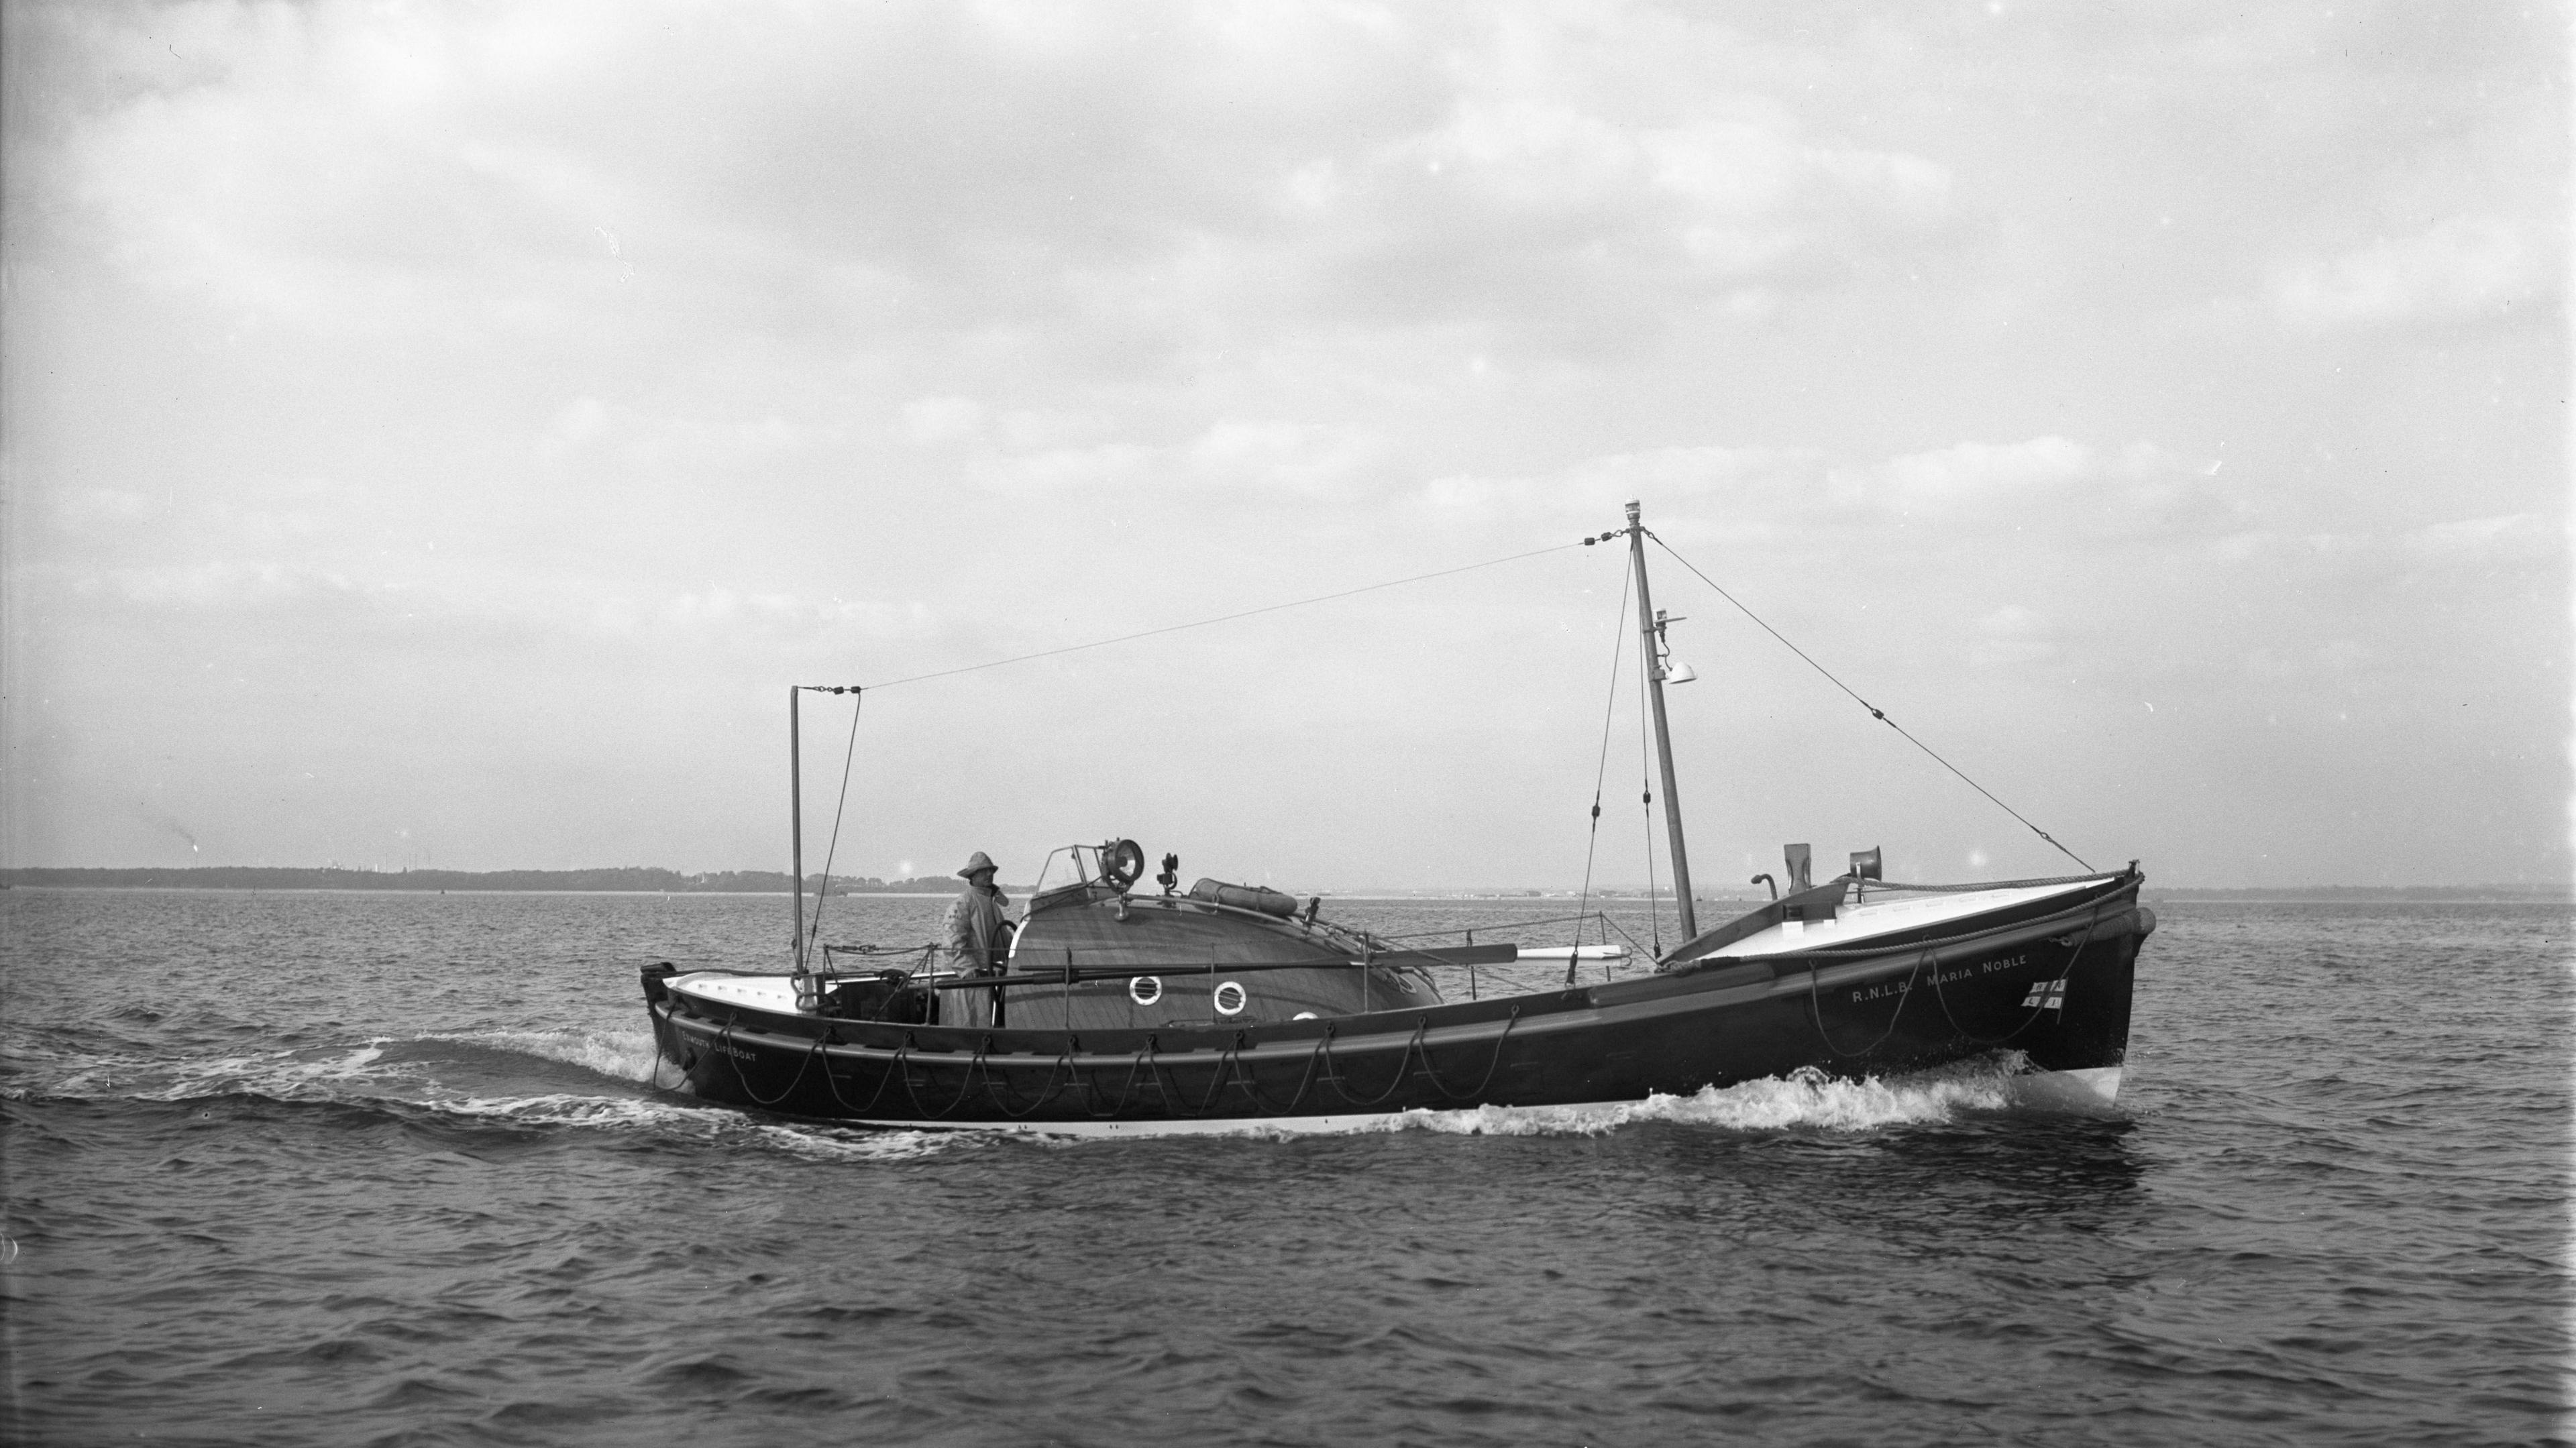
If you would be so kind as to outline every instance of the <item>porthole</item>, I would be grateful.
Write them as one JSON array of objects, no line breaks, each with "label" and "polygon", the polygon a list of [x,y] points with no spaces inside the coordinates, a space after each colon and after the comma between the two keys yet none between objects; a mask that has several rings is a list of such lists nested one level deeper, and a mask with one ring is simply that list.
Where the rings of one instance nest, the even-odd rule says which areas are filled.
[{"label": "porthole", "polygon": [[1213,1000],[1216,1010],[1221,1016],[1232,1017],[1240,1014],[1248,1003],[1248,994],[1242,985],[1234,981],[1226,981],[1219,984],[1213,992]]},{"label": "porthole", "polygon": [[1150,1006],[1158,1002],[1163,993],[1163,986],[1158,977],[1140,976],[1131,979],[1128,992],[1132,1001],[1139,1006]]}]

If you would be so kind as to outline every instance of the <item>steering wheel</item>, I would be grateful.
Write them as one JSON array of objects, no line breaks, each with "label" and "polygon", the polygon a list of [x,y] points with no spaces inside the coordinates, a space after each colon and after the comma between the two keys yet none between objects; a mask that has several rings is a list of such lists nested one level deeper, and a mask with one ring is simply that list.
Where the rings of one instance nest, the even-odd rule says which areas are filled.
[{"label": "steering wheel", "polygon": [[1128,839],[1116,839],[1104,845],[1101,852],[1101,866],[1105,879],[1123,894],[1141,877],[1145,867],[1145,856],[1140,846]]}]

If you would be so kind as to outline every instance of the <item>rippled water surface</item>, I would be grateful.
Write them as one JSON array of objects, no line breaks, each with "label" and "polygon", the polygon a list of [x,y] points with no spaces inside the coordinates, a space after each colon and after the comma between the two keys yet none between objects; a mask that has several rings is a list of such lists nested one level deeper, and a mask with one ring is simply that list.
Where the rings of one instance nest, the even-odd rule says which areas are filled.
[{"label": "rippled water surface", "polygon": [[[7,1438],[13,1442],[667,1444],[940,1443],[2525,1443],[2558,1437],[2567,1363],[2568,912],[2558,907],[2166,905],[2143,960],[2128,1086],[2115,1116],[2027,1111],[1991,1073],[1865,1083],[1769,1082],[1618,1110],[1428,1114],[1406,1129],[1339,1136],[1072,1143],[824,1129],[704,1107],[657,1090],[635,975],[639,964],[763,965],[785,932],[785,901],[757,897],[11,891],[1,894]],[[836,937],[927,939],[942,901],[836,901]],[[1509,915],[1493,905],[1353,904],[1341,913],[1391,931]]]}]

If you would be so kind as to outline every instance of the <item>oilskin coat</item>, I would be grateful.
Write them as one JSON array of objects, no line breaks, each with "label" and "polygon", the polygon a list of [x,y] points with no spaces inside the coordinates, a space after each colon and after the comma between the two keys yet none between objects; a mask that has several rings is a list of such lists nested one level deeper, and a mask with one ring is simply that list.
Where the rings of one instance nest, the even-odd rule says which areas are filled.
[{"label": "oilskin coat", "polygon": [[1008,942],[1008,897],[993,887],[969,884],[952,904],[945,920],[945,947],[951,968],[963,972],[981,974],[998,970]]}]

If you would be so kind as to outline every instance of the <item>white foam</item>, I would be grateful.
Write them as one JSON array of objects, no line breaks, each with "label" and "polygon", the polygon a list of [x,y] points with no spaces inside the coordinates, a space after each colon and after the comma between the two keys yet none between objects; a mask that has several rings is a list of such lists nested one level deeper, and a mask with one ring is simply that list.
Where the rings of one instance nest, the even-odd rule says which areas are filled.
[{"label": "white foam", "polygon": [[326,1101],[423,1111],[464,1121],[524,1126],[662,1132],[710,1140],[733,1140],[820,1160],[901,1160],[978,1144],[952,1133],[756,1123],[739,1110],[661,1094],[623,1094],[623,1086],[529,1094],[468,1094],[442,1082],[438,1059],[387,1059],[387,1052],[417,1043],[467,1045],[581,1067],[616,1082],[653,1086],[659,1059],[649,1031],[546,1031],[490,1031],[375,1038],[362,1044],[179,1058],[134,1055],[89,1059],[58,1081],[39,1088],[45,1093],[179,1103],[238,1092],[291,1101]]},{"label": "white foam", "polygon": [[917,1159],[994,1140],[989,1134],[928,1130],[865,1130],[765,1125],[754,1127],[753,1135],[764,1144],[815,1160],[838,1161],[880,1161]]},{"label": "white foam", "polygon": [[[46,1089],[52,1093],[170,1102],[241,1092],[289,1100],[408,1100],[447,1109],[460,1107],[457,1099],[441,1086],[436,1062],[387,1058],[387,1050],[417,1041],[471,1044],[579,1066],[618,1081],[652,1085],[657,1057],[650,1034],[641,1031],[565,1032],[498,1032],[375,1038],[360,1045],[181,1058],[129,1056],[90,1060]],[[566,1119],[597,1119],[601,1111],[567,1105],[577,1101],[614,1108],[615,1098],[556,1095],[463,1102],[467,1114],[505,1115],[525,1107],[539,1120],[558,1108]]]},{"label": "white foam", "polygon": [[305,1062],[290,1068],[297,1074],[309,1079],[345,1080],[356,1078],[381,1058],[383,1053],[379,1043],[370,1043],[350,1050],[334,1059]]},{"label": "white foam", "polygon": [[650,1084],[659,1055],[652,1036],[648,1031],[562,1031],[510,1031],[424,1036],[422,1040],[448,1040],[508,1050],[577,1066],[617,1079]]},{"label": "white foam", "polygon": [[1850,1132],[1950,1120],[1966,1111],[2002,1109],[2012,1104],[2009,1073],[1989,1066],[1978,1070],[1856,1080],[1836,1079],[1812,1068],[1724,1088],[1706,1087],[1686,1097],[1656,1093],[1639,1102],[1552,1107],[1483,1107],[1466,1110],[1406,1112],[1387,1129],[1417,1129],[1456,1134],[1539,1135],[1604,1133],[1632,1123],[1659,1121],[1750,1131],[1808,1128]]},{"label": "white foam", "polygon": [[244,1091],[292,1100],[322,1099],[342,1095],[329,1085],[384,1075],[397,1068],[380,1068],[381,1042],[352,1047],[182,1059],[130,1056],[95,1059],[47,1088],[52,1093],[74,1096],[108,1095],[136,1100],[170,1102]]},{"label": "white foam", "polygon": [[431,1109],[463,1118],[514,1124],[676,1132],[708,1139],[732,1137],[817,1161],[877,1161],[913,1159],[991,1139],[973,1134],[932,1131],[899,1131],[758,1123],[732,1107],[689,1105],[665,1099],[591,1096],[562,1093],[531,1097],[466,1099],[434,1102]]},{"label": "white foam", "polygon": [[716,1129],[739,1122],[739,1114],[716,1108],[686,1106],[649,1098],[607,1097],[568,1093],[558,1093],[527,1097],[473,1097],[424,1103],[432,1110],[461,1117],[536,1125],[571,1125],[613,1127],[656,1127],[696,1123]]},{"label": "white foam", "polygon": [[2124,1073],[2121,1066],[2035,1073],[2014,1077],[2011,1084],[2015,1106],[2029,1110],[2096,1116],[2117,1114],[2116,1104]]},{"label": "white foam", "polygon": [[1134,1139],[1177,1136],[1234,1136],[1281,1140],[1297,1136],[1366,1134],[1412,1130],[1464,1135],[1599,1135],[1633,1123],[1661,1121],[1739,1131],[1810,1129],[1858,1133],[1889,1127],[1957,1120],[1968,1113],[2004,1111],[2101,1113],[2099,1087],[2076,1093],[2052,1088],[2053,1075],[2027,1073],[2020,1052],[2002,1052],[1973,1061],[1889,1078],[1839,1079],[1811,1067],[1778,1077],[1678,1096],[1655,1094],[1641,1101],[1545,1106],[1370,1112],[1298,1117],[953,1124],[928,1122],[887,1123],[902,1130],[1010,1137],[1015,1140]]}]

